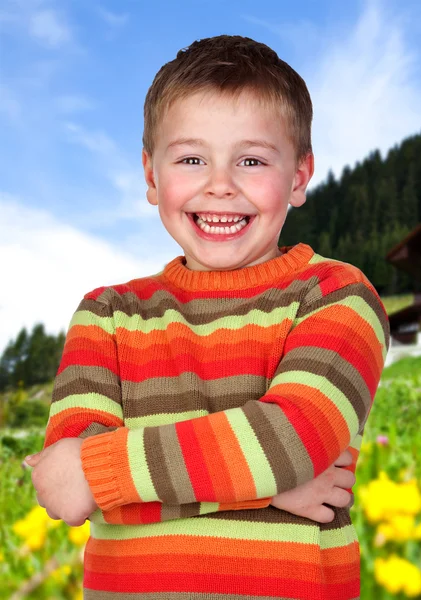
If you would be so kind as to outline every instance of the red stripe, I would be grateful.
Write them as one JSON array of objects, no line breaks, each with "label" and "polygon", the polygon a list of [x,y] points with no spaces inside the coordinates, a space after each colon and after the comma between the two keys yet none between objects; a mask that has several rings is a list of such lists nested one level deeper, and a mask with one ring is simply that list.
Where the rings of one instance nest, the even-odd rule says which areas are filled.
[{"label": "red stripe", "polygon": [[[344,338],[324,333],[320,331],[309,333],[301,333],[295,332],[287,338],[285,346],[285,353],[297,347],[313,347],[329,349],[336,352],[358,370],[369,388],[372,399],[377,389],[379,376],[375,373],[377,372],[374,356],[370,348],[373,357],[371,361],[358,351],[358,342],[359,338],[353,329],[350,337],[353,343],[349,342]],[[326,326],[330,328],[331,322],[326,320]],[[367,345],[365,352],[369,353]],[[374,367],[374,372],[371,368]]]},{"label": "red stripe", "polygon": [[210,502],[216,502],[217,500],[210,476],[204,460],[202,451],[195,432],[193,425],[190,420],[175,423],[178,440],[182,450],[184,459],[188,473],[197,501],[202,501],[205,499]]},{"label": "red stripe", "polygon": [[[261,577],[251,577],[240,575],[229,575],[217,573],[168,573],[160,572],[140,574],[134,573],[96,573],[85,569],[84,578],[84,587],[92,590],[113,592],[136,593],[166,592],[239,594],[261,596],[271,595],[275,598],[281,596],[302,600],[315,600],[315,598],[326,598],[338,600],[348,600],[359,597],[360,587],[359,578],[343,584],[323,585],[312,580],[302,581],[294,579],[288,579]],[[315,569],[317,565],[309,565],[309,570]]]},{"label": "red stripe", "polygon": [[64,352],[57,375],[64,371],[69,366],[97,366],[107,368],[117,375],[119,374],[119,367],[116,358],[106,356],[103,354],[86,350],[80,350],[78,351]]},{"label": "red stripe", "polygon": [[[326,431],[321,432],[315,428],[313,424],[293,402],[276,395],[272,396],[270,394],[265,396],[260,400],[264,402],[277,404],[282,410],[301,440],[306,449],[313,464],[314,470],[314,477],[316,477],[330,466],[331,462],[330,458],[324,443],[326,436]],[[337,447],[338,446],[336,437],[331,438],[328,436],[329,442]],[[310,388],[309,393],[312,393]]]},{"label": "red stripe", "polygon": [[245,356],[240,358],[214,361],[205,364],[193,356],[188,354],[172,357],[167,360],[160,360],[152,361],[146,364],[140,365],[134,363],[124,362],[120,362],[120,370],[121,378],[129,380],[133,382],[139,382],[149,379],[159,377],[176,377],[185,372],[193,372],[204,380],[210,380],[217,379],[221,377],[236,376],[244,374],[262,376],[266,376],[267,372],[267,357]]}]

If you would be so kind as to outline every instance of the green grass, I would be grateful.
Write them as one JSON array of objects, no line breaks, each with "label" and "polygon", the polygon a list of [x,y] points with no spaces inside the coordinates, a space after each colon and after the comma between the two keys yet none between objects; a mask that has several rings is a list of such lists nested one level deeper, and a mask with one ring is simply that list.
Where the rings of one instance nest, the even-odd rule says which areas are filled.
[{"label": "green grass", "polygon": [[405,295],[399,295],[386,297],[382,297],[381,299],[385,307],[387,314],[390,315],[412,304],[414,300],[414,294],[407,294]]}]

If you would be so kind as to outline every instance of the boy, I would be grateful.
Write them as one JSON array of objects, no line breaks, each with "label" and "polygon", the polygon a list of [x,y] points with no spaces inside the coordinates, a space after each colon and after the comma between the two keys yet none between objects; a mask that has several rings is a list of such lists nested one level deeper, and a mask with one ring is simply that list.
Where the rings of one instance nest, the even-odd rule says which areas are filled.
[{"label": "boy", "polygon": [[267,46],[239,36],[220,36],[193,43],[159,71],[146,97],[143,161],[149,203],[156,205],[165,227],[183,249],[185,255],[170,262],[160,274],[87,293],[72,321],[56,381],[44,451],[29,460],[39,501],[51,515],[76,526],[90,516],[92,532],[85,551],[85,599],[216,600],[271,598],[314,600],[349,600],[359,598],[359,548],[349,513],[349,494],[363,431],[383,366],[389,339],[388,321],[379,297],[365,276],[351,265],[320,257],[307,244],[278,248],[278,240],[289,206],[301,207],[313,169],[310,131],[312,115],[311,101],[304,81]]}]

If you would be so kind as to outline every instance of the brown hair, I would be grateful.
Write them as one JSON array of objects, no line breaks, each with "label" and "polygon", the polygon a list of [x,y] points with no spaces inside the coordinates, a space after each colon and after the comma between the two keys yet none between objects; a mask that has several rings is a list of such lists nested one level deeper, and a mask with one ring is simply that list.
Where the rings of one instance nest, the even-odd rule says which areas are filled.
[{"label": "brown hair", "polygon": [[190,46],[179,51],[175,59],[162,67],[157,73],[145,99],[143,144],[147,153],[152,156],[154,148],[154,138],[158,124],[164,113],[176,100],[201,91],[214,91],[234,97],[238,97],[245,90],[253,92],[257,97],[271,106],[280,108],[287,124],[287,132],[295,148],[297,163],[312,151],[311,141],[312,103],[306,84],[303,79],[269,47],[246,37],[223,35],[192,42]]}]

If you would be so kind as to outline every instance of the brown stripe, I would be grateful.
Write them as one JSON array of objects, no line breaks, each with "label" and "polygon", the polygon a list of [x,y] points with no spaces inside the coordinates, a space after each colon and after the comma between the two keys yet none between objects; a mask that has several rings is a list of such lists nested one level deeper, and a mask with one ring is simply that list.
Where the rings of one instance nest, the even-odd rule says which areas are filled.
[{"label": "brown stripe", "polygon": [[163,521],[176,519],[183,518],[188,518],[200,515],[200,511],[201,503],[197,502],[194,503],[178,505],[173,505],[163,504],[161,511],[161,520]]},{"label": "brown stripe", "polygon": [[195,374],[190,372],[185,372],[176,377],[159,377],[140,382],[122,381],[122,391],[124,402],[125,417],[130,418],[161,414],[178,413],[193,410],[203,410],[205,414],[242,406],[249,400],[256,400],[261,398],[266,392],[269,385],[267,377],[246,375],[227,377],[205,381]]},{"label": "brown stripe", "polygon": [[[116,293],[112,298],[112,309],[120,311],[129,316],[137,315],[146,321],[152,318],[162,318],[167,310],[172,310],[181,313],[189,324],[196,325],[207,324],[221,317],[246,315],[252,310],[259,310],[266,313],[271,312],[275,309],[287,307],[301,296],[304,289],[308,289],[308,281],[293,280],[289,286],[282,290],[275,288],[267,289],[259,295],[251,298],[239,298],[195,299],[181,305],[172,294],[164,290],[157,291],[148,299],[139,298],[134,292],[128,292],[121,296]],[[90,310],[84,305],[78,310]],[[97,306],[94,313],[99,315]]]},{"label": "brown stripe", "polygon": [[172,504],[176,504],[176,494],[165,462],[165,458],[161,442],[159,431],[158,427],[147,427],[144,431],[144,442],[145,452],[150,473],[157,494],[160,500],[166,503]]},{"label": "brown stripe", "polygon": [[[304,302],[301,305],[297,316],[301,318],[317,309],[342,300],[350,296],[359,296],[369,305],[376,315],[382,327],[386,347],[389,347],[389,334],[390,336],[389,322],[384,312],[376,295],[363,283],[359,282],[347,285],[321,298],[321,293],[320,286],[315,286],[307,295]],[[380,340],[381,344],[384,341]]]},{"label": "brown stripe", "polygon": [[[314,471],[312,463],[298,435],[282,410],[275,404],[259,402],[249,402],[243,409],[268,460],[275,478],[278,493],[292,489],[314,477]],[[295,467],[296,463],[302,465],[299,472]]]},{"label": "brown stripe", "polygon": [[108,427],[98,423],[91,423],[78,437],[82,438],[86,438],[91,436],[100,434],[113,431],[119,428],[115,426],[112,426]]},{"label": "brown stripe", "polygon": [[[248,595],[201,593],[187,592],[183,593],[171,592],[137,593],[122,593],[98,591],[84,588],[84,600],[275,600],[275,596],[255,596]],[[276,600],[295,600],[291,598],[276,596]],[[360,600],[358,598],[353,600]]]},{"label": "brown stripe", "polygon": [[88,311],[99,317],[107,317],[112,316],[112,309],[108,301],[104,300],[105,301],[91,299],[84,299],[80,303],[76,311],[76,312],[83,311]]},{"label": "brown stripe", "polygon": [[[324,378],[331,383],[342,392],[352,405],[356,413],[361,427],[367,418],[371,405],[371,396],[366,384],[359,371],[335,352],[327,349],[311,347],[301,347],[293,350],[285,356],[281,362],[276,374],[291,371],[299,371],[306,372],[320,376]],[[305,374],[303,378],[303,383],[305,383]]]},{"label": "brown stripe", "polygon": [[53,402],[64,398],[69,395],[75,394],[94,393],[104,394],[105,395],[119,404],[121,404],[121,389],[118,376],[105,368],[97,366],[91,366],[73,365],[68,367],[55,377],[52,399]]},{"label": "brown stripe", "polygon": [[[158,496],[165,504],[188,504],[195,503],[196,500],[179,443],[175,427],[171,424],[158,427],[149,427],[145,428],[145,452],[152,481]],[[173,467],[177,465],[176,469]]]},{"label": "brown stripe", "polygon": [[328,523],[319,523],[304,517],[298,516],[283,510],[270,506],[258,509],[248,509],[235,511],[217,512],[193,518],[200,518],[215,519],[225,521],[233,521],[276,524],[290,524],[301,525],[313,528],[315,527],[321,531],[325,531],[336,530],[351,525],[351,520],[349,508],[338,508],[325,504],[333,510],[335,516],[332,522]]}]

